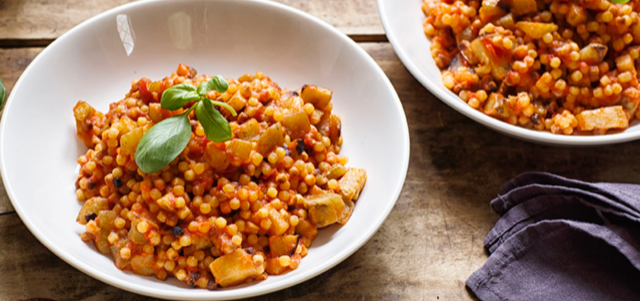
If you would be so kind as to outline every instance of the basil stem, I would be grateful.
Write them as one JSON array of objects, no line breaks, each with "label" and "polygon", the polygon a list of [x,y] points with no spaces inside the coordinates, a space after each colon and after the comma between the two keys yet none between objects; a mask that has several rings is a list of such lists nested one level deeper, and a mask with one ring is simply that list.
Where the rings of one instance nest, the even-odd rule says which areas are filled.
[{"label": "basil stem", "polygon": [[6,89],[1,79],[0,80],[0,109],[1,111],[5,103],[6,93]]}]

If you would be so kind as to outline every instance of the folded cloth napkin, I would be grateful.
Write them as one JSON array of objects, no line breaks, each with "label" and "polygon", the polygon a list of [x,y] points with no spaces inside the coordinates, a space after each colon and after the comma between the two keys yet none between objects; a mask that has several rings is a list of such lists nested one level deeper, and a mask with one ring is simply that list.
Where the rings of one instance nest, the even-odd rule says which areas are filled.
[{"label": "folded cloth napkin", "polygon": [[482,301],[526,300],[640,300],[640,185],[608,183],[589,183],[565,178],[547,173],[536,172],[523,174],[502,185],[500,196],[491,201],[491,207],[502,216],[484,240],[484,245],[490,256],[484,266],[470,276],[466,282],[467,287]]}]

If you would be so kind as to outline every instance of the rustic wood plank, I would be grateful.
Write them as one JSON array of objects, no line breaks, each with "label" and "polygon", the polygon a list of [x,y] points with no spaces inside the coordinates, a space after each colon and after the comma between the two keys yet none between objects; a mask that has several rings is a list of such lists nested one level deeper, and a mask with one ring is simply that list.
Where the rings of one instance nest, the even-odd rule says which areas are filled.
[{"label": "rustic wood plank", "polygon": [[[420,85],[406,70],[388,43],[366,43],[361,45],[379,64],[391,79],[402,101],[408,120],[411,138],[411,160],[406,183],[394,210],[374,237],[355,254],[331,270],[300,285],[252,300],[332,300],[336,299],[363,300],[474,300],[465,289],[464,280],[485,262],[486,255],[482,247],[482,240],[498,218],[487,206],[503,182],[522,172],[536,170],[553,172],[565,176],[590,181],[615,181],[640,183],[640,142],[594,148],[562,148],[532,144],[510,138],[488,129],[461,115],[441,102]],[[103,284],[75,270],[49,252],[32,236],[14,213],[0,215],[0,265],[12,273],[0,273],[0,291],[9,299],[43,297],[60,300],[150,300]],[[29,61],[38,49],[22,52],[15,50],[0,52],[17,60]],[[19,73],[21,69],[10,71],[5,67],[0,72]]]},{"label": "rustic wood plank", "polygon": [[[0,0],[0,46],[10,47],[31,46],[42,43],[34,46],[46,46],[49,42],[83,21],[97,14],[120,5],[134,1],[130,0],[51,0],[47,1],[33,0]],[[353,0],[349,1],[337,0],[271,0],[285,4],[309,13],[322,19],[347,34],[358,38],[367,40],[376,39],[386,39],[379,17],[375,0]]]},{"label": "rustic wood plank", "polygon": [[[0,65],[4,67],[0,69],[0,76],[7,90],[7,95],[9,95],[15,83],[24,70],[40,51],[42,51],[42,48],[22,48],[18,49],[0,49]],[[7,195],[1,178],[0,180],[0,214],[14,211]]]}]

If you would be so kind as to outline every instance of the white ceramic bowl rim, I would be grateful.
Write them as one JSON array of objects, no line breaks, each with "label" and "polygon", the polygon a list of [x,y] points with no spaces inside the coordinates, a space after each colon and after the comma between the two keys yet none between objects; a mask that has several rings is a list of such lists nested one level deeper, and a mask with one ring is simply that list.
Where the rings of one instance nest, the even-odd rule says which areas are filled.
[{"label": "white ceramic bowl rim", "polygon": [[[174,291],[162,295],[144,286],[133,284],[109,275],[94,267],[85,265],[66,253],[34,226],[25,210],[16,199],[13,190],[11,180],[7,178],[6,161],[5,155],[0,147],[0,173],[3,177],[5,189],[16,211],[24,223],[40,242],[60,258],[77,269],[97,279],[121,289],[154,297],[166,299],[180,299],[187,298],[193,300],[228,299],[246,298],[276,291],[301,283],[330,269],[351,255],[367,242],[379,228],[390,212],[399,196],[407,173],[409,157],[409,136],[406,116],[402,121],[406,132],[398,133],[404,137],[405,145],[400,146],[406,150],[399,160],[402,164],[402,178],[397,186],[393,188],[393,200],[389,202],[381,216],[376,220],[371,221],[373,226],[355,242],[355,247],[341,249],[330,260],[306,270],[297,278],[285,283],[280,282],[272,283],[268,285],[244,287],[241,295],[238,290],[207,291],[194,289],[188,296]],[[20,89],[23,79],[48,51],[58,44],[63,42],[76,31],[106,17],[111,16],[128,9],[154,2],[167,2],[171,0],[146,0],[123,5],[97,15],[85,21],[67,32],[57,39],[48,47],[42,51],[25,70],[20,78],[14,86],[14,91]],[[315,17],[306,13],[279,3],[263,0],[241,0],[245,2],[253,2],[274,7],[301,17],[326,29],[347,43],[357,48],[362,57],[377,66],[377,64],[366,52],[353,41],[335,28]],[[6,116],[15,101],[13,92],[8,98],[0,125],[0,144],[2,146],[6,130]],[[400,112],[404,112],[402,105],[391,83],[382,70],[377,67],[377,73],[384,81],[388,89],[393,92],[394,104]]]},{"label": "white ceramic bowl rim", "polygon": [[[431,92],[452,108],[466,116],[492,129],[520,139],[548,144],[574,146],[602,145],[626,142],[640,139],[640,131],[632,131],[628,130],[618,133],[603,135],[557,135],[546,132],[536,131],[513,125],[507,123],[491,117],[479,111],[472,108],[458,98],[459,97],[447,89],[440,83],[434,82],[426,76],[423,73],[407,52],[401,45],[400,41],[392,27],[390,17],[384,7],[383,3],[396,0],[377,0],[380,17],[388,39],[393,46],[395,51],[403,63],[414,77]],[[404,1],[404,6],[407,3],[415,3],[415,10],[421,10],[421,1]],[[430,55],[430,49],[424,49],[424,55]],[[422,22],[414,24],[418,27],[422,29]],[[422,38],[427,39],[423,33]]]}]

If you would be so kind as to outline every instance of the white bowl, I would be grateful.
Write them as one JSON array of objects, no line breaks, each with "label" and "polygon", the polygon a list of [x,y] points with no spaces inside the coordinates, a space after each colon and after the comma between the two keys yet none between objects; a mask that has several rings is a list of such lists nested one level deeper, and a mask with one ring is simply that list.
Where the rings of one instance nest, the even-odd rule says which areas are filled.
[{"label": "white bowl", "polygon": [[[189,300],[212,300],[242,298],[268,293],[294,285],[326,271],[351,255],[375,233],[392,209],[403,185],[409,160],[409,139],[406,118],[397,94],[384,73],[366,52],[336,29],[309,15],[274,2],[225,0],[215,1],[187,0],[135,2],[103,13],[69,31],[41,53],[25,71],[15,86],[4,111],[0,126],[0,165],[5,187],[14,207],[31,232],[56,255],[83,272],[116,287],[153,297]],[[174,71],[179,63],[185,63],[206,74],[220,74],[236,78],[243,74],[262,71],[284,87],[295,89],[310,82],[334,90],[334,111],[343,117],[344,148],[342,154],[350,156],[349,166],[366,168],[368,175],[368,182],[348,223],[344,227],[333,226],[322,231],[297,270],[249,285],[217,291],[190,288],[174,279],[166,282],[118,270],[110,257],[102,255],[79,237],[84,228],[74,221],[81,205],[75,198],[74,185],[78,170],[77,157],[87,150],[76,136],[72,108],[79,99],[85,100],[103,112],[107,111],[109,103],[122,99],[129,89],[132,79],[144,77],[160,79]]]},{"label": "white bowl", "polygon": [[640,126],[636,121],[626,130],[618,133],[605,135],[577,135],[567,136],[532,130],[512,125],[488,116],[481,112],[470,107],[457,96],[443,85],[440,70],[436,65],[430,53],[430,42],[425,35],[423,29],[423,24],[425,17],[421,9],[423,0],[377,0],[379,13],[388,38],[402,62],[417,80],[432,93],[452,108],[483,125],[507,135],[524,140],[546,144],[579,146],[612,144],[635,140],[640,138]]}]

